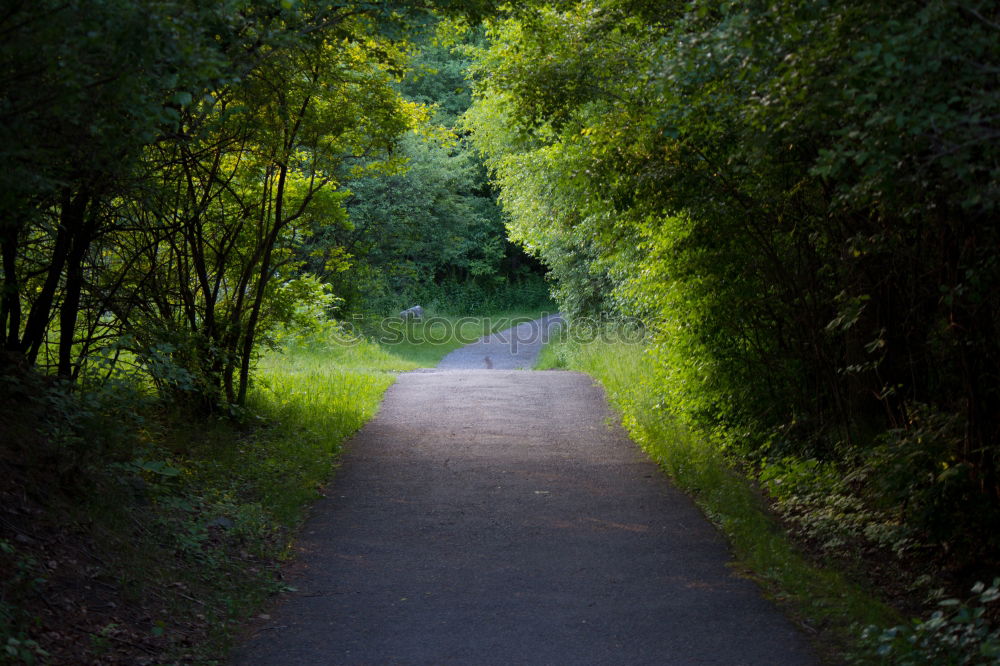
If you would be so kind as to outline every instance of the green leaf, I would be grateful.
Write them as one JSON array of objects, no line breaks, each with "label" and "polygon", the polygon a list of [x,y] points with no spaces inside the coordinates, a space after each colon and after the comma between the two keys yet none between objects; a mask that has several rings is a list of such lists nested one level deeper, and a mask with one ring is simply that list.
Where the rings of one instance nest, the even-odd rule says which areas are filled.
[{"label": "green leaf", "polygon": [[177,469],[162,461],[150,461],[140,459],[133,461],[133,465],[140,470],[166,477],[175,477],[181,474],[181,470]]}]

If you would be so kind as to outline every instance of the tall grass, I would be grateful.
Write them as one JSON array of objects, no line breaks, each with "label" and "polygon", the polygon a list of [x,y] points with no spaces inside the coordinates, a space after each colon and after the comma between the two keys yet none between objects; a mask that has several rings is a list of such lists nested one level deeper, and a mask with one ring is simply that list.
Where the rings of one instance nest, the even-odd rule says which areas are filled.
[{"label": "tall grass", "polygon": [[261,467],[256,473],[261,499],[282,522],[295,521],[305,505],[317,496],[316,490],[330,475],[334,460],[344,441],[374,415],[384,392],[394,381],[395,372],[415,369],[416,364],[391,355],[370,342],[360,342],[351,346],[331,345],[321,348],[294,347],[283,352],[266,355],[260,362],[255,385],[248,402],[251,411],[264,420],[268,443],[263,456],[243,463]]},{"label": "tall grass", "polygon": [[826,628],[821,647],[832,660],[849,647],[855,624],[889,625],[898,619],[897,614],[839,573],[820,566],[808,559],[789,539],[769,512],[757,488],[707,437],[694,433],[681,425],[661,399],[644,345],[598,340],[587,342],[571,341],[565,334],[542,350],[537,369],[565,368],[584,372],[594,377],[604,388],[612,405],[620,412],[623,425],[633,439],[670,477],[676,486],[690,494],[708,518],[728,537],[740,569],[759,582],[772,597],[784,603],[801,624],[816,631]]},{"label": "tall grass", "polygon": [[[188,419],[183,414],[165,415],[142,457],[141,471],[130,462],[126,474],[141,473],[148,502],[137,505],[93,506],[87,511],[107,535],[103,542],[118,578],[168,603],[170,618],[156,618],[169,624],[175,620],[197,628],[197,658],[210,661],[223,655],[241,622],[283,586],[276,564],[290,555],[293,536],[309,505],[320,496],[322,486],[330,479],[345,440],[375,414],[383,395],[398,373],[419,367],[364,339],[345,346],[329,335],[290,341],[281,352],[269,352],[260,359],[246,409],[236,418]],[[193,648],[180,645],[166,648],[166,662]],[[180,639],[192,633],[185,630],[176,632]],[[189,619],[200,612],[200,622]],[[137,532],[134,525],[148,526]]]}]

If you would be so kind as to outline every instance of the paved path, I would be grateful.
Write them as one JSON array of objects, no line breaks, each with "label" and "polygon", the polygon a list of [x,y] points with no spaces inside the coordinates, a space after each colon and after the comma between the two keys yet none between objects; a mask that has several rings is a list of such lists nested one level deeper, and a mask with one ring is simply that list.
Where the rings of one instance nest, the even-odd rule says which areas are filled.
[{"label": "paved path", "polygon": [[232,656],[240,665],[350,664],[610,664],[734,664],[789,665],[815,663],[801,636],[777,610],[762,599],[755,585],[729,571],[727,546],[687,497],[673,488],[612,421],[601,390],[585,375],[570,372],[479,370],[405,373],[388,391],[379,414],[348,444],[341,469],[304,530],[294,591]]},{"label": "paved path", "polygon": [[533,367],[541,347],[565,322],[559,314],[552,314],[537,320],[522,323],[512,328],[488,335],[476,342],[460,348],[450,353],[438,364],[437,369],[443,370],[496,369],[529,369]]}]

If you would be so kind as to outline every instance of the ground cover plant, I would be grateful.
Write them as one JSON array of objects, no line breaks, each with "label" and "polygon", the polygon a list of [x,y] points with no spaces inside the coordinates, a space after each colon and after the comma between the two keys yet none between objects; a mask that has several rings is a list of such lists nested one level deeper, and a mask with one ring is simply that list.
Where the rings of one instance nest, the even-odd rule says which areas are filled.
[{"label": "ground cover plant", "polygon": [[[3,525],[13,533],[3,539],[2,564],[22,573],[3,582],[0,632],[6,648],[29,662],[32,650],[42,663],[164,663],[172,660],[223,659],[229,639],[249,613],[282,588],[279,565],[289,556],[292,539],[305,511],[329,479],[343,441],[374,414],[382,394],[397,373],[417,366],[363,340],[347,346],[316,337],[265,356],[241,418],[193,419],[123,390],[106,398],[117,403],[114,409],[52,385],[21,386],[27,393],[3,395],[13,407],[4,420]],[[60,404],[71,418],[41,417],[43,428],[27,425],[40,405]],[[50,468],[54,456],[61,466],[59,475]],[[114,451],[94,451],[103,442]]]}]

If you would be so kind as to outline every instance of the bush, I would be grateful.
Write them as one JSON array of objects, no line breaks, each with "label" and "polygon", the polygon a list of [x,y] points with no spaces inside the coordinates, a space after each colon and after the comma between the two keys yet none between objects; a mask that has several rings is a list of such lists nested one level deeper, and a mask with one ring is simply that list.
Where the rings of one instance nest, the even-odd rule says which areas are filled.
[{"label": "bush", "polygon": [[927,664],[938,666],[993,664],[1000,664],[1000,630],[993,628],[987,617],[987,606],[1000,598],[1000,578],[996,578],[990,587],[980,582],[972,588],[973,598],[964,603],[954,598],[938,602],[942,609],[936,610],[927,620],[914,620],[911,624],[896,626],[886,629],[870,626],[864,629],[861,636],[861,647],[854,659],[855,663],[864,664],[876,662],[904,666]]},{"label": "bush", "polygon": [[995,501],[983,492],[982,471],[966,459],[963,420],[957,415],[946,413],[927,405],[912,404],[908,406],[908,422],[902,427],[890,430],[880,437],[876,446],[865,454],[862,473],[871,479],[879,500],[893,510],[908,524],[925,533],[930,541],[960,543],[970,559],[983,550],[1000,546],[996,530],[990,528],[1000,519]]},{"label": "bush", "polygon": [[774,501],[776,510],[787,523],[792,533],[818,547],[825,552],[843,554],[845,545],[871,546],[890,551],[899,557],[915,544],[910,529],[891,513],[875,509],[859,495],[835,465],[811,459],[804,460],[787,457],[777,461],[768,461],[762,467],[758,478]]},{"label": "bush", "polygon": [[449,281],[420,285],[403,292],[384,292],[380,295],[372,295],[363,306],[370,312],[382,314],[395,314],[402,310],[417,304],[441,314],[469,316],[482,316],[504,311],[542,309],[554,306],[549,295],[549,289],[542,275],[528,274],[515,280],[479,281],[475,280]]}]

